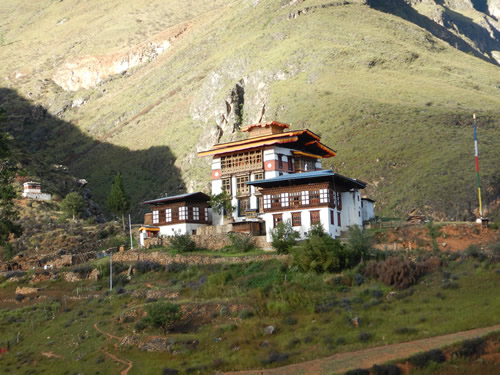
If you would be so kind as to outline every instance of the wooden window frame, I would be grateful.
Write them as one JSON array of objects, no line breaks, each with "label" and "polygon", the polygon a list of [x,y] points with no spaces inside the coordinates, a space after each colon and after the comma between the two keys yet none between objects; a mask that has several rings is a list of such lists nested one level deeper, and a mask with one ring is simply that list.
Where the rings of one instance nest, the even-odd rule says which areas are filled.
[{"label": "wooden window frame", "polygon": [[168,208],[166,209],[165,210],[165,222],[172,222],[172,208]]},{"label": "wooden window frame", "polygon": [[295,227],[301,226],[301,220],[302,212],[293,212],[291,213],[292,219],[292,226]]},{"label": "wooden window frame", "polygon": [[250,151],[242,152],[221,156],[221,169],[222,173],[231,173],[244,171],[248,171],[257,169],[261,169],[263,164],[263,154],[262,150],[254,150]]},{"label": "wooden window frame", "polygon": [[[311,225],[313,225],[321,223],[321,219],[320,210],[311,210],[310,213],[310,221]],[[316,219],[317,217],[317,221]]]},{"label": "wooden window frame", "polygon": [[199,207],[194,207],[192,208],[193,214],[193,221],[200,221],[200,211]]},{"label": "wooden window frame", "polygon": [[341,213],[339,212],[337,212],[337,224],[340,228],[341,226]]},{"label": "wooden window frame", "polygon": [[330,212],[330,225],[335,225],[334,214],[334,210],[329,210]]},{"label": "wooden window frame", "polygon": [[278,167],[279,169],[283,169],[283,155],[281,154],[276,155],[278,156]]},{"label": "wooden window frame", "polygon": [[246,195],[250,193],[250,186],[245,183],[250,181],[250,176],[247,174],[244,175],[236,176],[236,191],[237,195]]},{"label": "wooden window frame", "polygon": [[179,207],[179,220],[182,221],[187,221],[189,218],[189,210],[187,206],[183,206]]},{"label": "wooden window frame", "polygon": [[152,213],[152,223],[155,224],[159,224],[159,210],[153,210]]}]

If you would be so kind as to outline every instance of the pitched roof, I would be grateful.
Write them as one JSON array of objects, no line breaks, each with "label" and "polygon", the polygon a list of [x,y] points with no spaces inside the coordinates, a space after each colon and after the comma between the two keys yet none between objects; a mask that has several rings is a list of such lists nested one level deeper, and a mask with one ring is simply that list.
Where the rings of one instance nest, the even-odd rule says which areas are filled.
[{"label": "pitched roof", "polygon": [[343,186],[346,188],[351,188],[364,189],[368,184],[360,180],[350,178],[336,173],[330,169],[328,170],[323,170],[299,173],[285,174],[278,177],[267,179],[247,182],[247,184],[259,187],[270,187],[305,184],[308,183],[330,181]]},{"label": "pitched roof", "polygon": [[164,203],[170,203],[189,200],[194,201],[207,201],[211,199],[207,194],[200,192],[196,192],[194,193],[189,193],[173,196],[168,196],[147,201],[142,202],[141,204],[149,204],[156,205]]},{"label": "pitched roof", "polygon": [[290,144],[290,148],[300,149],[311,154],[319,155],[319,157],[325,158],[332,157],[336,155],[335,151],[320,142],[320,137],[315,134],[311,131],[307,129],[292,131],[282,133],[260,136],[237,141],[230,142],[214,145],[212,150],[203,151],[198,153],[198,157],[202,157],[207,156],[257,148],[262,146],[278,144]]},{"label": "pitched roof", "polygon": [[283,129],[288,128],[289,128],[289,125],[284,123],[282,123],[275,121],[270,121],[268,122],[260,123],[249,125],[241,129],[242,132],[247,132],[251,129],[257,127],[263,128],[271,126],[277,126],[283,128]]}]

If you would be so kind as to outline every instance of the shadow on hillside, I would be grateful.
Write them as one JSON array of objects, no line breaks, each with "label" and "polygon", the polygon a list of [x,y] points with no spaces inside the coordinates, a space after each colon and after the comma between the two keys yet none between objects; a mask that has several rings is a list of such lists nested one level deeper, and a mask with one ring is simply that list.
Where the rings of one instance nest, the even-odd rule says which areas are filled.
[{"label": "shadow on hillside", "polygon": [[49,180],[55,170],[64,170],[67,165],[69,174],[80,178],[84,178],[89,182],[88,187],[93,193],[93,199],[98,202],[101,208],[106,208],[106,199],[109,192],[115,175],[118,171],[122,174],[127,192],[131,199],[131,208],[135,221],[143,222],[141,216],[146,208],[138,204],[142,201],[167,194],[172,195],[185,192],[186,188],[178,168],[174,165],[175,158],[168,146],[152,147],[148,150],[132,151],[126,148],[98,141],[83,133],[77,126],[49,114],[46,109],[39,105],[35,105],[12,89],[0,87],[0,106],[6,110],[6,117],[0,124],[0,130],[9,133],[13,138],[17,158],[22,164],[28,175],[34,175],[42,180],[45,186],[51,187],[57,191],[46,190],[50,193],[66,194],[72,187]]},{"label": "shadow on hillside", "polygon": [[[445,12],[443,15],[443,22],[446,26],[442,26],[431,19],[419,13],[403,0],[368,0],[367,3],[371,8],[400,17],[428,31],[434,36],[446,42],[451,46],[464,52],[473,54],[473,55],[498,66],[498,62],[492,57],[491,51],[500,50],[500,41],[495,33],[495,39],[490,35],[487,30],[473,23],[472,20],[450,9],[443,5]],[[463,40],[447,29],[454,28],[461,34],[466,36],[475,43],[478,48],[489,56],[488,58],[479,53]]]}]

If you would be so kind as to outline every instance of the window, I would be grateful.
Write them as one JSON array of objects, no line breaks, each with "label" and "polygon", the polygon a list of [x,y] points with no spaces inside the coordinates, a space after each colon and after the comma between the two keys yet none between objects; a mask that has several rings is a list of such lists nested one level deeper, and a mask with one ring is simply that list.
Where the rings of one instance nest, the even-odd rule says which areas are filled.
[{"label": "window", "polygon": [[283,155],[279,154],[278,157],[278,167],[279,169],[283,169]]},{"label": "window", "polygon": [[271,195],[264,195],[263,200],[263,208],[266,209],[272,208],[271,207]]},{"label": "window", "polygon": [[158,210],[154,210],[153,213],[153,224],[158,224],[159,222],[159,212]]},{"label": "window", "polygon": [[337,224],[340,228],[341,224],[341,213],[339,212],[337,212]]},{"label": "window", "polygon": [[314,190],[316,191],[310,191],[309,194],[310,203],[313,205],[316,205],[320,203],[320,191],[318,190]]},{"label": "window", "polygon": [[187,220],[188,218],[188,207],[184,207],[186,206],[182,207],[179,207],[179,220]]},{"label": "window", "polygon": [[336,192],[336,203],[337,203],[336,205],[338,210],[341,210],[342,209],[342,205],[341,192]]},{"label": "window", "polygon": [[231,194],[231,178],[223,178],[222,181],[222,191],[228,193],[230,196]]},{"label": "window", "polygon": [[292,212],[292,226],[301,226],[301,212]]},{"label": "window", "polygon": [[302,205],[309,205],[309,191],[302,191],[301,194],[302,201]]},{"label": "window", "polygon": [[299,191],[300,192],[295,192],[289,193],[290,197],[290,204],[292,207],[296,207],[300,206],[301,200],[301,192]]},{"label": "window", "polygon": [[200,219],[200,212],[199,207],[193,207],[193,220],[195,221],[199,221]]},{"label": "window", "polygon": [[271,208],[274,208],[281,207],[281,195],[279,194],[273,194],[271,197]]},{"label": "window", "polygon": [[284,207],[288,207],[289,205],[289,194],[285,192],[286,193],[281,193],[281,206]]},{"label": "window", "polygon": [[171,222],[172,220],[172,210],[173,209],[169,208],[165,210],[165,221],[167,222]]},{"label": "window", "polygon": [[249,209],[249,198],[245,199],[241,199],[238,201],[238,205],[239,209],[238,216],[245,216],[245,212]]},{"label": "window", "polygon": [[288,169],[289,171],[293,171],[293,158],[290,156],[287,157],[288,161]]},{"label": "window", "polygon": [[320,212],[319,210],[317,211],[310,211],[311,226],[312,225],[320,223]]},{"label": "window", "polygon": [[205,215],[204,219],[207,223],[208,219],[208,208],[205,208],[204,211],[204,215]]},{"label": "window", "polygon": [[358,213],[358,217],[361,217],[361,214],[359,210]]},{"label": "window", "polygon": [[249,185],[248,185],[245,183],[249,181],[249,175],[246,175],[237,177],[236,176],[237,194],[239,195],[244,194],[248,194],[249,192]]},{"label": "window", "polygon": [[321,189],[320,192],[320,203],[328,203],[329,201],[329,190],[327,189]]},{"label": "window", "polygon": [[276,227],[277,227],[278,224],[282,222],[282,214],[274,214],[273,217],[273,226]]},{"label": "window", "polygon": [[334,211],[332,210],[330,210],[330,224],[333,225],[334,225]]},{"label": "window", "polygon": [[260,173],[255,173],[254,175],[254,179],[255,181],[262,180],[264,179],[264,175],[263,172],[258,172]]},{"label": "window", "polygon": [[262,150],[254,150],[256,151],[243,152],[225,156],[221,156],[221,169],[223,173],[226,173],[242,171],[253,170],[262,168]]}]

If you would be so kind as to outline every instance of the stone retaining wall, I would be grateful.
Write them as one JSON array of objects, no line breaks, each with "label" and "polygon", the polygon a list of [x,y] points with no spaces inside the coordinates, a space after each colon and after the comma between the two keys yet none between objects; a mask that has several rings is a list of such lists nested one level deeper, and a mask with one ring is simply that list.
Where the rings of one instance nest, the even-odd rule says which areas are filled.
[{"label": "stone retaining wall", "polygon": [[113,261],[118,262],[135,262],[139,259],[141,261],[149,261],[156,262],[163,265],[167,265],[173,263],[198,264],[209,264],[232,263],[244,263],[254,261],[263,261],[273,259],[285,259],[289,256],[285,255],[268,254],[253,256],[232,257],[218,256],[185,255],[170,255],[160,252],[152,252],[148,253],[142,252],[138,252],[134,250],[132,250],[119,253],[113,255]]}]

